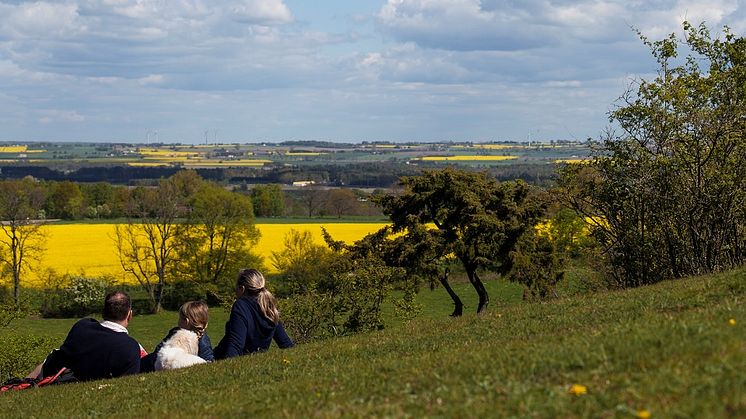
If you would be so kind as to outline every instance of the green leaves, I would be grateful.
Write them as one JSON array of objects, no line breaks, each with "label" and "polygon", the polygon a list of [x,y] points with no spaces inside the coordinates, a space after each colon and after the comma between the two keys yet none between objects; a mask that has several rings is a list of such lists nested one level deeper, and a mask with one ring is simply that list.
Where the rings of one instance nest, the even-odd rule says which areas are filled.
[{"label": "green leaves", "polygon": [[[509,254],[524,231],[533,227],[546,208],[546,200],[541,193],[521,181],[499,183],[485,174],[447,168],[442,170],[425,171],[421,176],[403,178],[402,183],[406,190],[403,194],[386,198],[381,201],[384,213],[391,218],[393,231],[404,233],[401,240],[404,248],[420,248],[421,253],[433,255],[426,260],[415,258],[421,271],[437,272],[437,262],[453,255],[461,262],[470,280],[480,296],[479,310],[483,309],[489,300],[477,272],[478,269],[487,269],[504,274],[510,271],[511,261]],[[428,225],[434,225],[435,231],[429,229]],[[427,243],[427,250],[421,248]],[[410,268],[413,264],[404,264]]]},{"label": "green leaves", "polygon": [[[606,249],[606,253],[620,286],[634,286],[658,281],[662,279],[716,271],[741,264],[746,260],[746,142],[743,137],[746,132],[746,42],[724,29],[725,39],[713,39],[705,25],[694,26],[684,22],[686,37],[682,40],[673,34],[662,40],[654,42],[643,39],[660,65],[659,76],[653,80],[640,82],[636,92],[630,89],[622,97],[620,107],[611,113],[611,119],[622,131],[621,135],[610,134],[604,139],[603,148],[588,167],[565,169],[562,181],[572,207],[586,216],[604,219],[605,223],[597,225],[596,234]],[[676,60],[679,48],[690,52],[684,60]]]}]

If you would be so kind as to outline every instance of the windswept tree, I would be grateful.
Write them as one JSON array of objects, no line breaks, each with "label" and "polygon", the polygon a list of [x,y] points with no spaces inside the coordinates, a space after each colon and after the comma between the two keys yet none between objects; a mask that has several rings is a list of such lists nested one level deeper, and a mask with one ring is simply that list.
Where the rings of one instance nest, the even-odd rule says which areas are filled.
[{"label": "windswept tree", "polygon": [[126,223],[116,225],[115,238],[120,263],[125,273],[136,280],[148,294],[151,304],[151,309],[155,313],[160,311],[165,286],[169,282],[177,257],[176,251],[177,245],[176,237],[180,226],[178,222],[184,211],[182,192],[179,187],[179,173],[168,179],[161,180],[157,188],[140,187],[131,191],[127,207],[127,219]]},{"label": "windswept tree", "polygon": [[[569,205],[595,223],[595,235],[603,245],[618,286],[636,286],[661,280],[717,271],[742,264],[746,258],[746,39],[734,35],[726,28],[722,39],[713,39],[704,24],[697,27],[684,22],[685,37],[683,41],[673,34],[660,41],[642,40],[650,49],[659,66],[658,76],[651,80],[641,80],[621,97],[621,105],[611,113],[611,118],[621,130],[620,135],[612,132],[607,135],[598,156],[587,165],[568,165],[562,177]],[[681,49],[689,54],[684,58],[678,57]]]},{"label": "windswept tree", "polygon": [[[532,228],[545,209],[545,205],[538,193],[522,181],[499,183],[485,174],[447,168],[442,170],[425,171],[422,176],[404,177],[401,182],[405,189],[403,194],[386,196],[380,199],[384,214],[391,217],[393,232],[410,232],[410,246],[416,248],[418,240],[427,237],[439,260],[454,255],[462,265],[470,282],[479,296],[478,312],[482,312],[490,300],[479,274],[479,269],[486,269],[505,275],[511,270],[511,259],[509,255],[519,238],[527,229]],[[461,315],[462,303],[449,292],[454,300],[455,308],[453,316]],[[427,233],[428,224],[436,229]],[[445,275],[442,282],[447,283]]]},{"label": "windswept tree", "polygon": [[44,191],[33,180],[25,180],[18,181],[6,181],[0,182],[0,233],[0,261],[3,267],[3,274],[11,277],[13,288],[13,296],[17,305],[19,301],[19,292],[23,273],[29,269],[31,262],[39,259],[43,253],[45,237],[42,220],[37,219],[44,203]]}]

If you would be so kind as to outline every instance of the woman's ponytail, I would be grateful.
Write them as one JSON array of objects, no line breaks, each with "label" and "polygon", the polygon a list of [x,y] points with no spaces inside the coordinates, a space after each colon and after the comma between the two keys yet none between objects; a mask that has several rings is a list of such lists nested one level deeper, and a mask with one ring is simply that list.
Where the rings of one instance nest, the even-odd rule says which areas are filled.
[{"label": "woman's ponytail", "polygon": [[270,320],[276,325],[279,321],[279,317],[280,313],[277,307],[277,303],[276,299],[272,293],[268,290],[266,288],[262,288],[259,292],[257,299],[258,304],[264,316]]},{"label": "woman's ponytail", "polygon": [[237,284],[244,287],[246,292],[249,294],[257,296],[257,302],[263,315],[275,324],[279,323],[279,312],[276,299],[272,293],[265,288],[265,279],[261,273],[255,269],[245,269],[239,272]]}]

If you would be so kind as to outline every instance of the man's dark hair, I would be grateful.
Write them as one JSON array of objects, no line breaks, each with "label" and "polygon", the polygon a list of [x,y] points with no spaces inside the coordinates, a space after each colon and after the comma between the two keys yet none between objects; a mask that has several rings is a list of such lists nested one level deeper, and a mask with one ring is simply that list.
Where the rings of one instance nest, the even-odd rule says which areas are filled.
[{"label": "man's dark hair", "polygon": [[116,291],[106,295],[103,313],[103,319],[111,321],[122,321],[126,318],[131,308],[131,301],[129,296],[126,292]]}]

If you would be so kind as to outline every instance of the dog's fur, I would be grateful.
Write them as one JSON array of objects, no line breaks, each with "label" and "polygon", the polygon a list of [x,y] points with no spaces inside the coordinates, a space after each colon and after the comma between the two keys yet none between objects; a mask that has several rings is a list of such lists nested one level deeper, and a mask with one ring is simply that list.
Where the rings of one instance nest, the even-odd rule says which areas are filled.
[{"label": "dog's fur", "polygon": [[155,370],[164,370],[181,368],[207,362],[198,356],[198,337],[196,333],[192,331],[184,329],[180,329],[164,343],[157,355],[155,366]]}]

